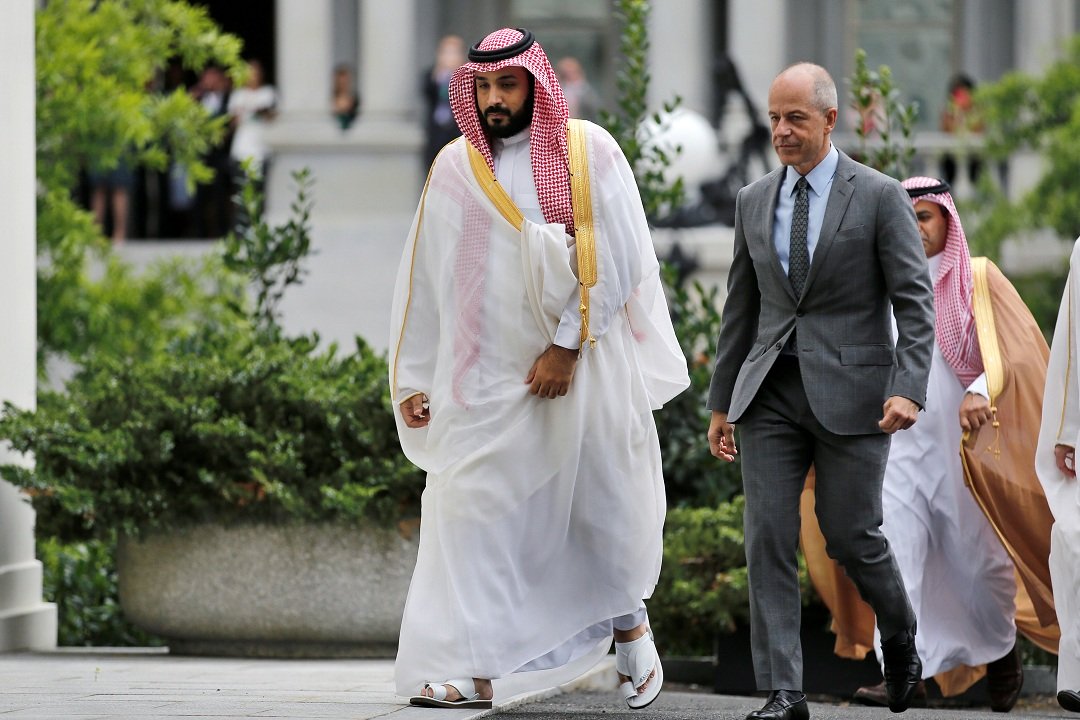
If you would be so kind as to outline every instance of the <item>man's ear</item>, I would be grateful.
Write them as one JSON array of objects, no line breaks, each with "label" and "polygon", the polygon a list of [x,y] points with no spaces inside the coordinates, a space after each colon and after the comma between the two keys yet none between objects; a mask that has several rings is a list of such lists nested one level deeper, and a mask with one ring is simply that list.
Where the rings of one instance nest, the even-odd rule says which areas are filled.
[{"label": "man's ear", "polygon": [[827,132],[831,133],[835,128],[838,116],[838,110],[835,108],[830,108],[825,112],[826,130]]}]

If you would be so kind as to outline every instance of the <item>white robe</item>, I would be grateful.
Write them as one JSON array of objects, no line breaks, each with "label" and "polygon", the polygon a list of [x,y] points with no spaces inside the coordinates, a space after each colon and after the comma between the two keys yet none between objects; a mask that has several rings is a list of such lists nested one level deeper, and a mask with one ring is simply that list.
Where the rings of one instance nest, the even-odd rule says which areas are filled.
[{"label": "white robe", "polygon": [[[966,484],[960,454],[962,430],[959,424],[959,407],[967,390],[987,396],[985,374],[976,379],[969,388],[964,388],[935,342],[925,408],[913,427],[893,435],[883,485],[883,531],[898,563],[918,624],[916,643],[926,679],[960,665],[980,665],[1003,657],[1015,644],[1015,574],[1012,561]],[[936,276],[940,255],[930,258],[932,276]],[[876,636],[875,646],[880,660],[880,642]]]},{"label": "white robe", "polygon": [[1056,611],[1061,633],[1058,662],[1058,690],[1080,690],[1080,481],[1066,476],[1056,468],[1053,446],[1061,444],[1080,449],[1080,385],[1078,341],[1080,332],[1080,239],[1071,255],[1069,279],[1060,307],[1052,343],[1042,407],[1042,420],[1036,458],[1036,470],[1055,521],[1051,533],[1051,551],[1049,561]]},{"label": "white robe", "polygon": [[535,359],[559,336],[576,338],[579,325],[575,253],[562,225],[525,221],[516,230],[476,180],[463,139],[447,147],[434,164],[401,262],[395,295],[391,333],[391,389],[395,404],[418,390],[430,398],[431,424],[425,429],[408,429],[396,412],[403,452],[429,475],[422,503],[420,550],[404,614],[395,669],[397,694],[415,695],[425,682],[457,677],[493,678],[498,697],[564,683],[587,669],[610,649],[612,618],[634,612],[651,593],[659,575],[665,500],[658,442],[652,411],[689,385],[685,360],[674,335],[659,279],[659,269],[632,173],[616,143],[605,131],[589,123],[587,133],[599,281],[590,294],[590,328],[598,343],[581,354],[568,395],[551,401],[530,395],[524,380]]}]

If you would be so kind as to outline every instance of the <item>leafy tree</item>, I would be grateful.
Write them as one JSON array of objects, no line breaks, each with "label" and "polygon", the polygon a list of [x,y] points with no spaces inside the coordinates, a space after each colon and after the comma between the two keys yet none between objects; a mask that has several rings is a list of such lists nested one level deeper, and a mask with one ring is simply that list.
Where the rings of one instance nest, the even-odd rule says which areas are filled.
[{"label": "leafy tree", "polygon": [[[711,375],[713,345],[721,324],[715,288],[711,293],[699,285],[691,290],[681,287],[674,272],[668,271],[665,276],[675,328],[691,371],[691,387],[665,405],[656,415],[668,500],[675,505],[709,505],[726,500],[740,491],[741,485],[737,467],[719,463],[712,457],[704,440],[710,414],[704,403]],[[664,172],[674,158],[657,144],[649,142],[647,98],[650,77],[647,67],[649,3],[645,0],[616,0],[616,13],[621,23],[620,48],[623,60],[617,79],[617,113],[602,112],[602,120],[619,144],[634,172],[647,217],[655,218],[665,210],[681,204],[683,193],[682,179],[669,182]],[[662,127],[663,119],[659,112],[651,115],[652,128]],[[678,104],[678,99],[664,106],[664,112],[671,113]]]},{"label": "leafy tree", "polygon": [[[665,168],[669,166],[673,158],[671,154],[658,144],[650,141],[651,135],[645,122],[650,116],[647,103],[647,93],[650,80],[647,62],[649,44],[647,26],[650,9],[648,0],[615,0],[616,16],[621,24],[619,49],[622,62],[616,78],[618,112],[601,111],[601,121],[617,141],[634,171],[647,217],[654,218],[681,204],[684,192],[682,177],[670,182],[665,175]],[[658,111],[651,115],[652,127],[663,128],[663,117]],[[663,112],[670,114],[680,104],[678,98],[663,106]]]},{"label": "leafy tree", "polygon": [[[206,182],[213,173],[199,158],[222,137],[225,119],[212,120],[204,109],[181,88],[170,94],[157,94],[152,88],[171,60],[178,60],[186,69],[197,70],[212,62],[230,69],[240,78],[240,39],[219,31],[204,9],[178,0],[51,0],[36,11],[37,140],[39,273],[38,284],[39,347],[42,353],[60,353],[78,358],[96,345],[134,351],[157,341],[161,322],[171,315],[179,298],[187,309],[197,308],[207,295],[193,280],[195,273],[174,268],[138,280],[109,256],[109,246],[89,214],[75,204],[72,195],[82,168],[111,169],[123,162],[163,171],[171,160],[186,168],[191,182]],[[179,272],[186,278],[171,289],[187,288],[180,296],[161,293],[165,276]],[[88,260],[97,259],[108,267],[102,278],[92,279],[86,274]],[[122,299],[123,309],[112,303]]]},{"label": "leafy tree", "polygon": [[1080,128],[1080,36],[1068,45],[1063,56],[1038,76],[1017,71],[1008,73],[996,82],[981,85],[976,91],[975,103],[981,108],[985,122],[986,151],[993,159],[1002,160],[1020,151],[1032,151],[1040,156],[1044,164],[1042,174],[1032,188],[1011,202],[999,190],[987,196],[992,205],[979,230],[979,246],[995,252],[1005,238],[1031,229],[1049,228],[1062,237],[1074,238],[1080,228],[1080,192],[1072,181],[1080,172],[1080,151],[1075,140]]}]

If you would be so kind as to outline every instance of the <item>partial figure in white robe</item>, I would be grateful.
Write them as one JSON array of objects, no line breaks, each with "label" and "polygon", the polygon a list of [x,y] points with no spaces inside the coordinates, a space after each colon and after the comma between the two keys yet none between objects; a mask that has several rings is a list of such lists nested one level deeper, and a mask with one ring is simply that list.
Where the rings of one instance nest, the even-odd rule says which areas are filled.
[{"label": "partial figure in white robe", "polygon": [[[652,412],[689,385],[685,359],[674,334],[660,280],[659,267],[631,169],[611,135],[591,123],[572,121],[580,142],[568,144],[565,106],[545,54],[529,33],[507,29],[493,33],[473,49],[451,85],[451,101],[465,136],[445,146],[432,166],[399,268],[392,315],[390,381],[402,447],[409,459],[428,473],[422,504],[420,548],[403,620],[395,671],[397,692],[419,705],[449,706],[489,700],[482,681],[492,680],[494,696],[506,698],[528,690],[559,685],[583,673],[609,651],[614,631],[645,630],[644,600],[650,596],[660,571],[665,499],[658,440]],[[643,634],[633,647],[615,645],[628,705],[652,701],[663,677],[650,635]],[[512,124],[518,110],[511,107],[490,125],[512,128],[499,134],[481,126],[474,77],[499,92],[504,79],[511,97],[522,66],[530,73],[532,120],[519,129]],[[539,380],[538,359],[554,352],[577,356],[569,385],[553,390]],[[595,256],[595,283],[583,291],[578,253]],[[570,171],[587,178],[586,193],[570,202]]]},{"label": "partial figure in white robe", "polygon": [[1076,449],[1080,443],[1080,353],[1077,348],[1080,332],[1080,239],[1071,254],[1069,276],[1060,307],[1053,337],[1043,400],[1043,414],[1036,459],[1036,468],[1054,518],[1051,534],[1050,568],[1055,606],[1061,631],[1058,659],[1057,698],[1062,707],[1073,712],[1080,712],[1080,483],[1076,476]]}]

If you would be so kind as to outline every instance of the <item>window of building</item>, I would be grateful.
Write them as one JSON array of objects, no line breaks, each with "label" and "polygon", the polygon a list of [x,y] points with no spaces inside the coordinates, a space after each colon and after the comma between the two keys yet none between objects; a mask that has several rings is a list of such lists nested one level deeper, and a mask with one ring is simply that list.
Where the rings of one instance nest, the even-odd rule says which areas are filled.
[{"label": "window of building", "polygon": [[[919,105],[919,114],[916,127],[921,130],[938,130],[941,114],[946,102],[948,83],[956,71],[959,54],[957,50],[960,23],[958,3],[954,0],[909,0],[899,3],[894,0],[847,0],[847,13],[849,34],[847,62],[853,64],[856,49],[861,48],[866,51],[868,64],[873,70],[884,64],[889,67],[905,102],[917,101]],[[848,66],[848,75],[854,69]]]}]

